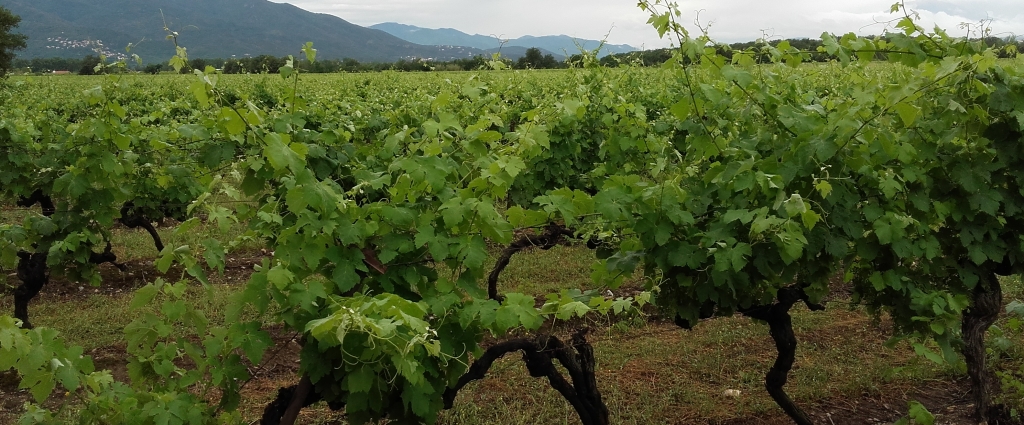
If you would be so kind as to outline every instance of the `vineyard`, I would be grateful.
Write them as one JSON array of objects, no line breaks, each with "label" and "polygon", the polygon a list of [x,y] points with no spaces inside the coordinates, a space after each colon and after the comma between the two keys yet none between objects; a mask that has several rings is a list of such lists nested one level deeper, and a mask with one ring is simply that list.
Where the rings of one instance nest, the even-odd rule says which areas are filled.
[{"label": "vineyard", "polygon": [[[857,393],[915,379],[963,383],[966,412],[975,422],[1019,423],[1024,405],[1024,308],[1020,275],[1024,264],[1024,61],[1002,59],[983,43],[923,29],[897,4],[893,31],[884,38],[822,35],[831,63],[804,64],[811,55],[784,44],[724,52],[703,32],[688,33],[673,5],[643,1],[655,29],[679,48],[663,68],[605,68],[591,55],[577,68],[557,72],[508,70],[496,59],[490,69],[470,73],[306,75],[291,62],[277,75],[226,76],[209,67],[184,76],[116,75],[68,78],[13,78],[0,82],[0,283],[10,294],[0,304],[0,419],[26,423],[199,424],[327,421],[403,423],[721,423],[747,414],[802,424],[834,422],[820,392]],[[911,397],[892,407],[904,423],[932,424],[936,415]],[[187,49],[180,48],[170,64],[188,68]],[[716,416],[713,404],[729,406],[738,416]],[[307,43],[303,58],[314,63],[317,51]]]}]

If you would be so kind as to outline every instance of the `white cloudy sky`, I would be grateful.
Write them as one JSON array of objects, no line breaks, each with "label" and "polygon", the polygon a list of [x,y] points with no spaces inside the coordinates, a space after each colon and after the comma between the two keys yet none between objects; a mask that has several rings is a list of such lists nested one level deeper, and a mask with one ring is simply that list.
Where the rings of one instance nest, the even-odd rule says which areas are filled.
[{"label": "white cloudy sky", "polygon": [[[635,0],[307,0],[270,0],[277,2],[286,2],[314,12],[334,14],[356,24],[366,26],[383,22],[396,22],[430,28],[454,28],[464,32],[511,38],[527,35],[550,35],[561,34],[590,39],[600,39],[610,31],[608,42],[651,48],[666,45],[646,22],[648,15],[636,6]],[[774,38],[817,37],[824,31],[843,33],[852,31],[867,35],[881,33],[891,16],[887,12],[894,0],[677,0],[687,23],[691,22],[699,9],[702,22],[712,22],[711,34],[716,40],[730,42],[754,40],[765,33]],[[991,27],[997,35],[1024,34],[1024,0],[907,0],[907,6],[918,11],[926,28],[938,24],[953,34],[966,34],[958,27],[960,23],[992,19]]]}]

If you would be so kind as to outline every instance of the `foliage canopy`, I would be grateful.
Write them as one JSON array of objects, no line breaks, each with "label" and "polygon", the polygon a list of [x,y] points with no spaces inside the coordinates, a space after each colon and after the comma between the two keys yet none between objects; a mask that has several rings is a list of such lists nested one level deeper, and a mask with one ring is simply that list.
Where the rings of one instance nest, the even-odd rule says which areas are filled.
[{"label": "foliage canopy", "polygon": [[19,16],[15,15],[9,10],[0,5],[0,76],[6,75],[11,69],[15,50],[25,49],[27,37],[25,35],[13,33],[13,30],[17,27],[21,20]]}]

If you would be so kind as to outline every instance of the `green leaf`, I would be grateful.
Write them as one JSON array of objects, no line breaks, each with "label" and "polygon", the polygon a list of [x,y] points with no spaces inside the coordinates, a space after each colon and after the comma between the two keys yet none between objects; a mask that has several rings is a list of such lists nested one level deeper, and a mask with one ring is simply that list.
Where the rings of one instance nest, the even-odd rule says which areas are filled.
[{"label": "green leaf", "polygon": [[255,195],[264,189],[266,185],[266,180],[258,177],[256,175],[252,170],[247,170],[247,171],[240,185],[240,187],[245,195],[251,196]]},{"label": "green leaf", "polygon": [[224,127],[230,135],[238,135],[243,133],[246,129],[246,124],[240,115],[233,108],[227,107],[223,107],[220,113],[220,118],[224,125]]},{"label": "green leaf", "polygon": [[161,313],[165,315],[169,320],[176,321],[183,317],[186,312],[188,307],[183,300],[176,300],[174,301],[165,301],[161,307]]},{"label": "green leaf", "polygon": [[293,172],[297,172],[304,167],[303,158],[299,155],[297,151],[292,149],[289,145],[290,136],[286,134],[270,133],[264,137],[266,144],[264,150],[264,156],[275,170],[281,170],[289,167]]},{"label": "green leaf", "polygon": [[383,216],[393,224],[400,228],[410,228],[414,223],[416,216],[413,210],[406,208],[398,208],[390,206],[384,206],[382,209]]},{"label": "green leaf", "polygon": [[827,198],[832,191],[832,187],[831,184],[824,180],[820,180],[815,186],[815,188],[820,194],[823,198]]},{"label": "green leaf", "polygon": [[154,283],[150,283],[136,291],[129,306],[130,309],[135,310],[150,304],[155,297],[159,293],[160,287]]},{"label": "green leaf", "polygon": [[780,255],[783,261],[787,264],[791,263],[802,256],[804,248],[807,244],[807,240],[800,229],[795,223],[790,221],[786,223],[781,231],[774,236],[777,247],[781,248]]},{"label": "green leaf", "polygon": [[789,217],[796,217],[808,210],[807,205],[799,194],[793,194],[790,198],[783,203],[784,208],[786,212]]},{"label": "green leaf", "polygon": [[660,246],[665,245],[670,239],[673,233],[674,229],[670,223],[664,221],[659,223],[655,231],[655,242]]},{"label": "green leaf", "polygon": [[891,173],[886,173],[885,177],[881,178],[879,182],[879,187],[882,191],[885,196],[889,199],[893,199],[897,193],[903,189],[903,185],[895,179],[895,174]]},{"label": "green leaf", "polygon": [[345,379],[347,383],[348,391],[354,393],[365,393],[369,392],[377,378],[376,374],[370,366],[363,365],[348,374]]},{"label": "green leaf", "polygon": [[459,314],[459,323],[465,328],[469,327],[472,322],[478,320],[481,326],[488,327],[492,326],[494,322],[496,310],[502,306],[497,301],[486,299],[482,300],[478,299],[467,304]]},{"label": "green leaf", "polygon": [[190,86],[190,91],[198,102],[201,107],[205,108],[210,106],[210,101],[208,87],[205,82],[201,81],[194,81]]},{"label": "green leaf", "polygon": [[670,112],[677,118],[684,121],[690,118],[691,110],[692,105],[689,99],[683,99],[676,103],[670,108]]},{"label": "green leaf", "polygon": [[881,220],[876,220],[873,224],[873,228],[874,228],[876,236],[880,244],[887,245],[892,242],[894,231],[892,224],[887,220],[879,219]]},{"label": "green leaf", "polygon": [[222,272],[224,271],[225,265],[226,252],[217,239],[209,238],[202,242],[204,248],[203,256],[206,261],[208,266],[212,269],[220,270]]},{"label": "green leaf", "polygon": [[982,264],[989,259],[986,254],[983,246],[978,244],[973,244],[968,247],[968,256],[970,257],[971,261],[978,265]]},{"label": "green leaf", "polygon": [[25,374],[23,379],[30,383],[31,386],[29,390],[36,402],[41,404],[47,400],[55,387],[55,382],[52,377],[44,375],[46,374],[41,372],[37,374],[33,373]]},{"label": "green leaf", "polygon": [[132,139],[128,136],[120,134],[118,134],[113,137],[113,140],[118,149],[123,150],[127,150],[131,147],[131,143]]},{"label": "green leaf", "polygon": [[166,273],[175,260],[175,254],[174,250],[170,246],[166,246],[164,250],[160,253],[160,257],[155,263],[158,270],[162,273]]},{"label": "green leaf", "polygon": [[916,106],[901,102],[894,107],[895,110],[900,117],[906,127],[912,126],[921,112],[920,108]]},{"label": "green leaf", "polygon": [[517,205],[506,210],[507,221],[515,228],[522,228],[539,226],[548,222],[548,214],[542,211],[526,210]]},{"label": "green leaf", "polygon": [[733,270],[740,271],[746,266],[748,257],[752,255],[752,247],[746,243],[737,243],[729,252]]},{"label": "green leaf", "polygon": [[916,425],[934,425],[935,419],[934,415],[927,410],[927,408],[919,402],[915,401],[909,401],[909,407],[908,416],[913,420]]},{"label": "green leaf", "polygon": [[1016,316],[1019,318],[1024,318],[1024,303],[1018,300],[1014,300],[1006,306],[1006,310],[1007,314]]},{"label": "green leaf", "polygon": [[590,307],[579,301],[573,301],[560,306],[555,316],[558,320],[568,320],[574,316],[578,317],[582,317],[586,315],[586,313],[590,311]]},{"label": "green leaf", "polygon": [[463,257],[463,264],[467,267],[474,269],[482,267],[487,258],[486,243],[483,237],[475,236],[466,244],[461,245],[465,247]]},{"label": "green leaf", "polygon": [[307,61],[311,63],[315,62],[317,54],[317,49],[313,49],[313,42],[306,42],[301,50],[305,54]]},{"label": "green leaf", "polygon": [[272,341],[269,334],[265,331],[259,329],[259,323],[253,322],[246,322],[244,323],[236,323],[231,326],[229,333],[232,338],[232,342],[237,346],[241,347],[247,358],[254,364],[259,364],[267,347],[271,345]]},{"label": "green leaf", "polygon": [[800,214],[803,222],[803,223],[808,230],[812,230],[815,226],[820,220],[821,216],[816,212],[810,209],[809,209]]},{"label": "green leaf", "polygon": [[914,343],[913,346],[914,349],[917,354],[922,356],[935,363],[940,364],[946,364],[942,356],[934,351],[926,347],[921,343]]},{"label": "green leaf", "polygon": [[[743,69],[737,68],[730,65],[727,65],[721,68],[722,75],[726,80],[735,82],[740,88],[746,88],[753,82],[754,78],[749,72]],[[798,60],[795,64],[799,64]]]},{"label": "green leaf", "polygon": [[521,326],[526,329],[533,330],[538,328],[543,322],[543,318],[540,316],[535,307],[536,300],[531,296],[517,293],[505,294],[505,299],[501,307],[498,308],[495,314],[495,323],[500,332]]},{"label": "green leaf", "polygon": [[756,215],[756,211],[744,210],[729,210],[724,214],[722,218],[724,222],[728,223],[739,220],[743,224],[747,224],[751,222]]},{"label": "green leaf", "polygon": [[293,273],[282,266],[278,265],[268,271],[267,276],[268,281],[274,285],[279,290],[284,290],[292,281],[294,277]]},{"label": "green leaf", "polygon": [[71,365],[64,365],[56,369],[54,376],[60,383],[63,387],[69,391],[75,391],[81,383],[81,381],[78,370]]}]

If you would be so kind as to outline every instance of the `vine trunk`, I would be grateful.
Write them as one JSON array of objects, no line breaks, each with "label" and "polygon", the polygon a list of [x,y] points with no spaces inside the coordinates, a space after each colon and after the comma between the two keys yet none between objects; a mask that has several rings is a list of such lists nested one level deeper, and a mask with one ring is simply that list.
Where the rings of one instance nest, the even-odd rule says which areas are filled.
[{"label": "vine trunk", "polygon": [[969,309],[963,314],[962,329],[964,345],[962,350],[965,360],[972,388],[972,392],[975,403],[975,414],[977,419],[984,423],[988,421],[994,380],[986,365],[986,351],[984,338],[988,329],[996,320],[1002,305],[1002,297],[1001,286],[995,273],[989,273],[977,284],[972,294],[972,303]]}]

